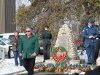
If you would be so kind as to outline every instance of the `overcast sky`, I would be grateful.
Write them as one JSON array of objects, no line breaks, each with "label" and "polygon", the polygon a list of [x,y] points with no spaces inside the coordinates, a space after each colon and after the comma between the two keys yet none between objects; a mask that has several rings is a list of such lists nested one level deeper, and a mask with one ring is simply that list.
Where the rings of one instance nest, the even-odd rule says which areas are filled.
[{"label": "overcast sky", "polygon": [[18,9],[19,5],[24,4],[27,6],[28,6],[30,5],[30,1],[26,0],[16,0],[16,11]]},{"label": "overcast sky", "polygon": [[26,5],[30,5],[30,1],[26,0],[22,0],[22,4],[23,3]]}]

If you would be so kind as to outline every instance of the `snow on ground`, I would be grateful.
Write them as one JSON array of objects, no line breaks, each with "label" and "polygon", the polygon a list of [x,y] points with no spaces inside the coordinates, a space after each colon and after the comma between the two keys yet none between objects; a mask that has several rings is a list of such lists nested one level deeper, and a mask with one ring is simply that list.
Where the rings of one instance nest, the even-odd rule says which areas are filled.
[{"label": "snow on ground", "polygon": [[5,59],[4,61],[0,62],[0,75],[8,74],[20,71],[25,70],[23,66],[15,66],[14,63],[14,59],[12,58],[10,59]]},{"label": "snow on ground", "polygon": [[[17,72],[26,72],[23,66],[15,66],[14,63],[14,58],[10,58],[12,59],[5,59],[2,61],[0,61],[0,75],[5,75],[5,74],[9,75],[7,74],[11,75],[12,73],[15,74],[13,73],[17,74]],[[36,57],[36,63],[41,62],[43,62],[43,57],[44,56],[40,55]],[[81,53],[81,51],[79,51],[78,54],[81,60],[82,59],[87,58],[87,57],[84,51],[82,56]],[[52,59],[51,57],[51,59],[46,61],[45,64],[53,62],[51,63],[55,63],[54,62]],[[85,59],[86,61],[88,60],[86,59]]]},{"label": "snow on ground", "polygon": [[[18,72],[25,71],[24,67],[22,66],[15,66],[14,62],[14,58],[10,58],[12,59],[5,59],[2,61],[0,61],[0,75],[9,74]],[[36,63],[39,62],[43,62],[43,56],[38,56],[36,59]]]},{"label": "snow on ground", "polygon": [[[3,75],[8,74],[6,75],[10,74],[10,75],[15,73],[16,75],[18,71],[19,72],[26,72],[23,66],[15,66],[14,62],[14,58],[8,59],[7,58],[2,61],[0,61],[0,75]],[[36,63],[43,62],[43,57],[44,56],[40,55],[36,57]],[[51,57],[51,59],[46,61],[45,64],[53,62],[51,63],[55,63],[54,62],[52,59]]]}]

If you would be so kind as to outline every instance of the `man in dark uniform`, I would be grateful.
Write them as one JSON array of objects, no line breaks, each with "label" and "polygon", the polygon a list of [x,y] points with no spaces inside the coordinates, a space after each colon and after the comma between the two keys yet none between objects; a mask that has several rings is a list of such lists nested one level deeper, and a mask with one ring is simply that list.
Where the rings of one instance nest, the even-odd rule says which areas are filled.
[{"label": "man in dark uniform", "polygon": [[89,71],[84,74],[86,75],[99,75],[100,73],[100,57],[98,57],[96,61],[96,67],[92,70]]},{"label": "man in dark uniform", "polygon": [[48,31],[48,27],[45,27],[43,32],[42,33],[43,45],[43,47],[44,51],[43,49],[44,61],[42,62],[45,62],[45,60],[50,59],[50,50],[51,44],[52,34]]},{"label": "man in dark uniform", "polygon": [[96,39],[97,38],[99,33],[98,30],[97,26],[94,25],[95,20],[91,18],[88,20],[88,25],[85,26],[83,30],[83,35],[85,38],[85,46],[84,44],[88,58],[88,64],[94,64],[95,63],[94,58],[95,49],[97,44]]}]

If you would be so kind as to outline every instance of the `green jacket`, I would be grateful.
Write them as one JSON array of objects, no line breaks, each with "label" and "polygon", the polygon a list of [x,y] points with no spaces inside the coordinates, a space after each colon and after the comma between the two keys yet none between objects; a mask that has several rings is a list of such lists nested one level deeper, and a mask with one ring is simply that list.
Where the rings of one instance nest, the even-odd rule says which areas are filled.
[{"label": "green jacket", "polygon": [[24,35],[21,40],[20,47],[19,45],[20,53],[22,53],[22,57],[25,58],[35,58],[35,56],[31,56],[32,54],[32,53],[36,52],[34,53],[38,53],[39,46],[38,41],[38,40],[37,36],[33,35],[32,35],[30,39],[29,38],[28,40],[26,35]]}]

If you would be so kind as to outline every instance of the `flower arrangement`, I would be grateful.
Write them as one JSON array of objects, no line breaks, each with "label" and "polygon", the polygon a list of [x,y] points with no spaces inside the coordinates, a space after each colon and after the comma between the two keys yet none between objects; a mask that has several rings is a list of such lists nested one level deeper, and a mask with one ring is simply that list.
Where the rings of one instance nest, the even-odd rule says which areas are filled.
[{"label": "flower arrangement", "polygon": [[66,72],[69,73],[75,73],[86,72],[90,70],[91,70],[91,68],[92,66],[85,64],[81,65],[83,64],[73,64],[75,65],[69,64],[70,63],[66,62],[67,60],[65,59],[68,59],[67,52],[67,51],[64,47],[60,46],[58,47],[56,47],[52,50],[53,54],[53,58],[56,63],[54,64],[50,63],[46,64],[41,63],[35,64],[34,68],[37,69],[38,69],[39,73],[41,71],[54,72],[58,73],[59,74]]},{"label": "flower arrangement", "polygon": [[39,73],[41,71],[45,71],[45,65],[41,63],[37,64],[35,64],[34,69],[38,69]]},{"label": "flower arrangement", "polygon": [[63,71],[66,67],[66,66],[65,62],[61,62],[63,63],[59,62],[55,64],[55,72],[59,74],[62,73],[63,73]]},{"label": "flower arrangement", "polygon": [[73,64],[75,65],[69,64],[65,64],[61,63],[63,64],[59,63],[55,64],[50,63],[45,65],[46,64],[38,63],[40,64],[35,64],[35,67],[34,68],[36,69],[40,72],[46,71],[47,72],[54,72],[59,74],[63,73],[67,73],[65,72],[70,73],[74,73],[72,74],[77,73],[86,72],[92,69],[93,67],[93,65],[81,64]]},{"label": "flower arrangement", "polygon": [[55,68],[55,67],[52,63],[48,63],[50,64],[47,64],[45,70],[48,72],[54,72]]}]

